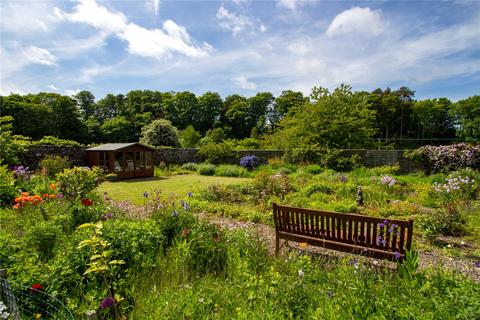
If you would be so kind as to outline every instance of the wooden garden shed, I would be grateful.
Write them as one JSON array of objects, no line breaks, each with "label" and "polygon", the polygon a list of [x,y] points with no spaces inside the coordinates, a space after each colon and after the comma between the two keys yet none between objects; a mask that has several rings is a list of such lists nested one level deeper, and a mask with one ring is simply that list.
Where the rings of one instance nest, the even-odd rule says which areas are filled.
[{"label": "wooden garden shed", "polygon": [[97,166],[105,170],[105,172],[117,174],[118,180],[142,177],[150,177],[154,175],[154,155],[155,149],[151,147],[138,143],[108,143],[87,149],[87,159],[90,166]]}]

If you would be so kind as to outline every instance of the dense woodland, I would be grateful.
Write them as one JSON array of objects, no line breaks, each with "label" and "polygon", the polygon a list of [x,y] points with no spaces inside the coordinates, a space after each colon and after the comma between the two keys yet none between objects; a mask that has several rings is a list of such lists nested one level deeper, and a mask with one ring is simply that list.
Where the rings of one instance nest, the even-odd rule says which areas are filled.
[{"label": "dense woodland", "polygon": [[371,92],[362,91],[353,92],[349,86],[343,85],[331,92],[323,88],[313,88],[311,95],[307,97],[300,92],[289,90],[284,91],[276,98],[269,92],[260,92],[250,98],[235,94],[222,98],[218,93],[208,92],[198,96],[190,92],[163,92],[148,90],[134,90],[125,94],[109,94],[98,100],[90,91],[82,91],[71,97],[53,93],[43,93],[22,95],[16,94],[1,97],[0,116],[13,116],[13,134],[38,140],[45,136],[54,136],[87,144],[106,142],[123,142],[138,141],[143,127],[157,119],[167,119],[181,132],[191,125],[202,136],[212,129],[221,128],[228,139],[241,139],[249,137],[262,138],[264,147],[286,147],[303,143],[323,143],[333,147],[370,147],[377,142],[397,142],[431,143],[436,140],[444,143],[450,140],[480,141],[480,96],[476,95],[454,103],[446,98],[414,100],[415,91],[405,87],[397,89],[377,89]]}]

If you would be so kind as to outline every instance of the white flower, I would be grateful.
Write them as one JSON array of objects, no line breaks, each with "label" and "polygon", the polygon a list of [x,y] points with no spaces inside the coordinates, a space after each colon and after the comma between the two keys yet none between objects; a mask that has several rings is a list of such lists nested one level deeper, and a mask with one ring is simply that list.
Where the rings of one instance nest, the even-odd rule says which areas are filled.
[{"label": "white flower", "polygon": [[304,271],[300,269],[298,271],[298,276],[300,277],[304,277]]}]

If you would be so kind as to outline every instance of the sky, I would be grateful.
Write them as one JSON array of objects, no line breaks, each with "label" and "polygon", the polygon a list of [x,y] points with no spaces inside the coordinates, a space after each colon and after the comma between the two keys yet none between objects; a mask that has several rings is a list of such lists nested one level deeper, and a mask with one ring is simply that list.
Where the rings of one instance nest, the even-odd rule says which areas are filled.
[{"label": "sky", "polygon": [[370,90],[389,87],[393,89],[406,86],[416,91],[415,99],[446,97],[454,101],[480,94],[480,1],[364,1],[282,0],[258,1],[236,0],[232,1],[102,0],[55,1],[45,0],[0,0],[0,94],[50,92],[72,95],[81,90],[90,90],[98,100],[108,93],[126,93],[131,90],[189,91],[199,95],[208,91],[219,92],[223,97],[235,93],[250,96],[266,90],[277,96],[284,90],[298,90],[308,95],[314,85],[333,89],[344,82],[355,90]]}]

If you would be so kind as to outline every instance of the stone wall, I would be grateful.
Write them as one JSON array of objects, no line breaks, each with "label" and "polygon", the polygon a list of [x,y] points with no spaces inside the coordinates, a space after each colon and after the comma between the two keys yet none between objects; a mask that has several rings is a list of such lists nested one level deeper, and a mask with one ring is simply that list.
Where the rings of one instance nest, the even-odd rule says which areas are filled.
[{"label": "stone wall", "polygon": [[[360,162],[367,167],[399,164],[401,172],[410,172],[423,169],[420,165],[403,157],[404,150],[376,150],[354,149],[345,149],[342,153],[346,156],[350,156],[357,154],[361,160]],[[67,156],[74,165],[83,166],[87,165],[85,147],[51,146],[33,146],[21,157],[21,163],[33,169],[37,169],[39,161],[48,154]],[[157,149],[155,156],[155,164],[158,165],[162,162],[166,164],[181,164],[191,162],[198,163],[205,160],[197,154],[198,149],[192,148],[181,149],[171,148],[164,149]],[[243,150],[234,152],[234,156],[226,158],[225,163],[238,163],[241,157],[249,155],[254,155],[265,160],[277,158],[281,158],[284,154],[284,150]]]},{"label": "stone wall", "polygon": [[87,161],[86,156],[85,147],[62,146],[44,145],[37,145],[35,146],[31,146],[24,154],[20,156],[20,163],[25,166],[27,166],[31,169],[34,170],[38,169],[40,160],[41,160],[47,155],[56,155],[63,156],[67,157],[72,164],[78,166],[83,166],[87,165]]}]

